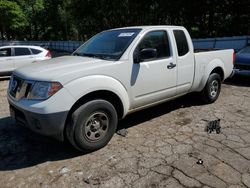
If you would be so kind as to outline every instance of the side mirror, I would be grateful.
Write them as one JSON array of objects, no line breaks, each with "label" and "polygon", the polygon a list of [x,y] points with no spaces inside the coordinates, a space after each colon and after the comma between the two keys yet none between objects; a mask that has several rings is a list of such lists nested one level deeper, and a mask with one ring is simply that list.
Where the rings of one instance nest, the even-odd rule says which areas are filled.
[{"label": "side mirror", "polygon": [[140,50],[142,51],[137,50],[139,49],[137,48],[134,53],[134,63],[139,63],[149,59],[152,59],[157,57],[157,50],[154,48],[147,48]]},{"label": "side mirror", "polygon": [[157,54],[157,50],[154,48],[144,48],[146,49],[142,49],[140,52],[140,59],[142,60],[151,59],[155,58]]},{"label": "side mirror", "polygon": [[157,55],[157,50],[154,48],[144,48],[146,49],[142,49],[140,52],[140,60],[143,61],[148,59],[152,59],[156,57]]}]

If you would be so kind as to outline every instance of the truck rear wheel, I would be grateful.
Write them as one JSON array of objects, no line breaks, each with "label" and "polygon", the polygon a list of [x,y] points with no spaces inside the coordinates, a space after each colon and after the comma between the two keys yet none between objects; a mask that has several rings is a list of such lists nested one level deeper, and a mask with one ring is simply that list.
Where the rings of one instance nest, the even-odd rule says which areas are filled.
[{"label": "truck rear wheel", "polygon": [[75,111],[72,113],[71,122],[67,128],[67,136],[72,145],[79,150],[84,151],[93,151],[101,148],[105,146],[111,139],[116,130],[118,121],[117,113],[115,109],[112,104],[107,101],[103,100],[94,100],[88,102],[81,106]]},{"label": "truck rear wheel", "polygon": [[212,73],[209,77],[207,81],[206,85],[202,91],[201,93],[203,101],[207,103],[212,103],[216,101],[220,93],[221,87],[221,78],[219,74],[217,73]]}]

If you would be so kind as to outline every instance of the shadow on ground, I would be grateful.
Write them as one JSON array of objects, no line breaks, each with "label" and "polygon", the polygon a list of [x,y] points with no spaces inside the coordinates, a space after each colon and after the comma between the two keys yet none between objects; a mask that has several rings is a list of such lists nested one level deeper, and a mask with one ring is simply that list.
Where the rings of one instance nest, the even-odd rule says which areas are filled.
[{"label": "shadow on ground", "polygon": [[[67,143],[62,143],[47,137],[41,136],[36,134],[32,132],[26,128],[19,125],[16,125],[10,117],[0,119],[0,170],[4,171],[11,170],[20,169],[32,166],[43,163],[49,161],[57,161],[61,160],[68,159],[79,156],[84,154],[77,151],[71,146]],[[188,95],[173,101],[168,102],[130,115],[126,118],[119,122],[119,129],[128,128],[157,117],[175,110],[181,108],[190,107],[188,106],[202,105],[201,101],[197,99],[196,95],[192,94],[193,95]]]},{"label": "shadow on ground", "polygon": [[80,152],[75,150],[67,143],[62,143],[47,137],[41,136],[32,132],[26,128],[19,125],[16,125],[10,117],[0,119],[0,170],[11,170],[20,169],[32,166],[49,161],[55,161],[67,159],[75,157],[80,155]]},{"label": "shadow on ground", "polygon": [[129,115],[119,123],[119,128],[117,129],[122,129],[131,127],[136,126],[136,125],[150,120],[170,112],[176,110],[180,108],[184,108],[192,106],[197,106],[204,105],[198,93],[191,93],[193,94],[189,94],[177,99],[158,105],[144,110],[133,113]]},{"label": "shadow on ground", "polygon": [[250,87],[250,73],[249,75],[243,74],[245,75],[241,74],[243,75],[239,74],[234,75],[233,77],[226,80],[225,81],[224,83],[228,85],[240,86],[245,87]]}]

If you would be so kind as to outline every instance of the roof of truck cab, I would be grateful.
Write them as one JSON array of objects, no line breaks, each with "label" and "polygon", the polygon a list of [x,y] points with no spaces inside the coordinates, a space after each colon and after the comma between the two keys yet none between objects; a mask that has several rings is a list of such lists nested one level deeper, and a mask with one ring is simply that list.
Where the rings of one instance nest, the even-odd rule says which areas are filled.
[{"label": "roof of truck cab", "polygon": [[111,29],[111,30],[122,29],[141,29],[145,30],[155,28],[157,29],[162,28],[185,28],[182,26],[168,25],[151,25],[153,26],[147,25],[149,26],[135,26],[123,27]]}]

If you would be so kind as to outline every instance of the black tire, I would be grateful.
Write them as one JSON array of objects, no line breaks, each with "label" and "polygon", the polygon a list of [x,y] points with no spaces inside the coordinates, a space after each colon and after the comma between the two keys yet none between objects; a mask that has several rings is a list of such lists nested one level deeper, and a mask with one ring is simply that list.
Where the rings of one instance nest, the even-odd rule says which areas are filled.
[{"label": "black tire", "polygon": [[94,151],[99,149],[105,146],[111,139],[117,128],[118,119],[116,111],[112,104],[107,101],[99,99],[101,100],[96,100],[90,101],[84,104],[72,113],[71,120],[66,129],[67,137],[71,144],[77,149],[85,152]]},{"label": "black tire", "polygon": [[221,78],[219,74],[217,73],[212,73],[209,77],[207,81],[206,85],[202,91],[201,94],[202,98],[205,103],[212,103],[216,101],[219,96],[221,88]]}]

